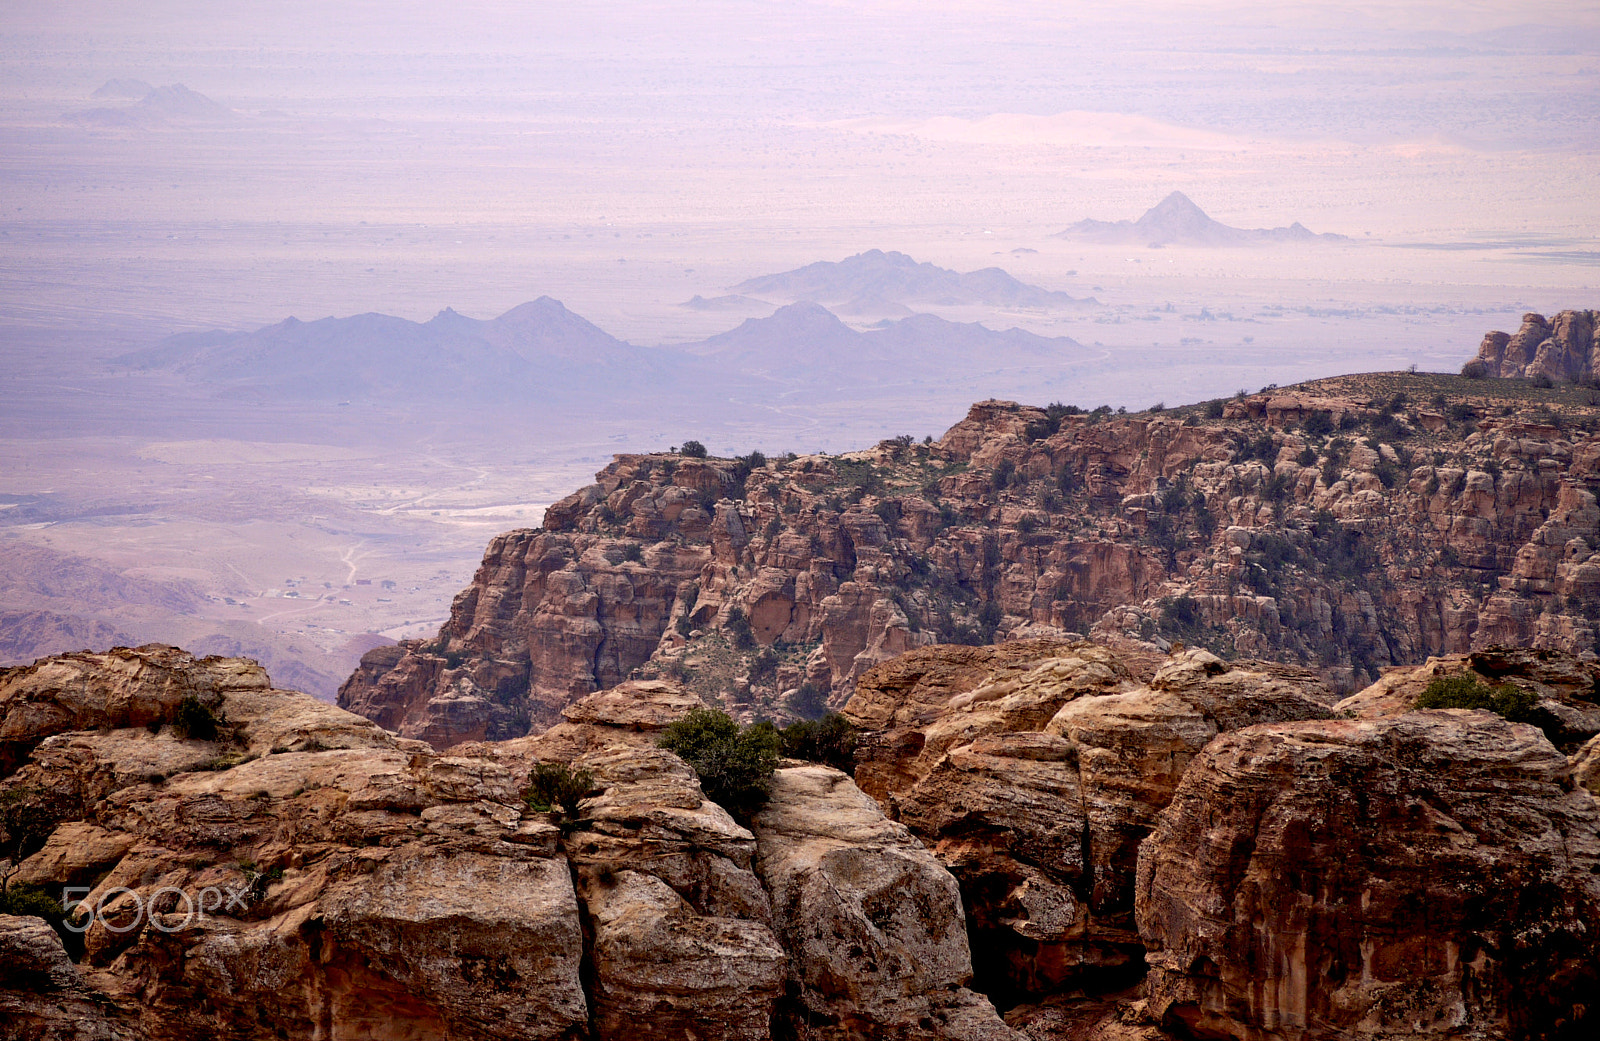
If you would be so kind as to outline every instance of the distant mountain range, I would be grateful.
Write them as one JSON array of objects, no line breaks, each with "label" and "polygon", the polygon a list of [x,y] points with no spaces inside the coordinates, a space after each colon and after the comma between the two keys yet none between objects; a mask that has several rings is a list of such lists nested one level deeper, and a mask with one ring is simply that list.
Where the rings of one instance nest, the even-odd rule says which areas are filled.
[{"label": "distant mountain range", "polygon": [[838,313],[848,315],[910,315],[914,306],[956,306],[971,305],[1039,309],[1071,308],[1097,303],[1092,299],[1081,299],[1021,282],[997,266],[961,274],[926,262],[920,263],[902,253],[871,250],[837,262],[817,262],[791,271],[752,278],[729,290],[737,296],[752,296],[793,302],[810,301],[832,306]]},{"label": "distant mountain range", "polygon": [[96,89],[90,97],[103,100],[135,98],[134,103],[115,107],[99,107],[72,112],[65,115],[68,120],[86,125],[106,127],[145,127],[169,125],[222,125],[238,122],[239,116],[232,109],[178,83],[158,88],[133,79],[113,79]]},{"label": "distant mountain range", "polygon": [[957,373],[1023,368],[1074,358],[1083,347],[1071,338],[1046,338],[1017,329],[996,331],[979,324],[950,322],[930,314],[919,314],[863,331],[852,329],[820,304],[805,302],[784,306],[769,317],[749,319],[733,330],[678,349],[715,362],[720,370],[785,382],[903,380],[913,371],[933,378]]},{"label": "distant mountain range", "polygon": [[273,399],[308,401],[384,400],[509,402],[561,398],[588,387],[619,388],[645,385],[663,375],[670,361],[660,351],[637,347],[616,339],[546,296],[486,321],[469,318],[447,308],[425,324],[378,313],[305,322],[292,318],[253,332],[180,334],[148,349],[124,355],[117,362],[131,369],[168,371],[232,391]]},{"label": "distant mountain range", "polygon": [[429,402],[443,409],[527,403],[626,402],[682,394],[702,398],[710,391],[762,396],[762,388],[836,390],[843,387],[915,380],[944,381],[995,372],[1048,369],[1081,359],[1082,346],[1070,339],[1042,337],[1016,329],[1000,331],[923,314],[886,322],[863,332],[850,327],[819,303],[799,302],[700,342],[666,347],[640,347],[618,340],[546,296],[489,320],[474,320],[447,309],[423,324],[379,313],[303,322],[293,318],[255,331],[182,334],[117,359],[116,367],[133,372],[165,372],[185,378],[218,394],[250,399],[313,403],[364,402]]},{"label": "distant mountain range", "polygon": [[1215,221],[1183,193],[1175,191],[1138,219],[1110,222],[1088,219],[1076,223],[1054,237],[1109,244],[1145,245],[1149,246],[1176,245],[1215,247],[1284,243],[1348,241],[1348,237],[1330,233],[1316,234],[1297,222],[1289,226],[1270,229],[1238,229]]}]

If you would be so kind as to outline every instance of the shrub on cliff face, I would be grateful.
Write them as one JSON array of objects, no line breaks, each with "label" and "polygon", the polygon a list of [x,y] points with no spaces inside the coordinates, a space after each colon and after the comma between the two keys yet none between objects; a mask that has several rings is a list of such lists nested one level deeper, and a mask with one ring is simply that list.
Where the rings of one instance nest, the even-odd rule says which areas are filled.
[{"label": "shrub on cliff face", "polygon": [[853,771],[858,740],[855,728],[840,714],[829,712],[820,719],[797,722],[779,731],[781,752],[788,757],[829,765],[848,773]]},{"label": "shrub on cliff face", "polygon": [[576,813],[577,803],[594,789],[594,778],[590,772],[582,769],[574,770],[565,763],[539,763],[534,766],[523,794],[524,803],[535,812],[556,812],[564,819],[569,819]]},{"label": "shrub on cliff face", "polygon": [[746,613],[743,609],[735,606],[729,609],[725,627],[732,637],[735,647],[741,650],[751,650],[757,645],[753,629]]},{"label": "shrub on cliff face", "polygon": [[1467,673],[1434,679],[1414,703],[1417,709],[1455,708],[1468,709],[1484,709],[1495,712],[1510,721],[1541,725],[1545,714],[1537,708],[1537,697],[1531,692],[1508,683],[1489,687]]},{"label": "shrub on cliff face", "polygon": [[220,721],[212,709],[204,704],[195,695],[189,695],[182,700],[176,710],[172,724],[173,728],[180,738],[207,741],[213,741],[218,738]]},{"label": "shrub on cliff face", "polygon": [[764,805],[769,795],[772,776],[778,764],[780,739],[775,726],[765,722],[742,727],[724,712],[697,707],[667,727],[658,745],[679,756],[696,772],[705,796],[722,806],[737,818],[744,819]]},{"label": "shrub on cliff face", "polygon": [[818,718],[826,712],[828,694],[825,690],[806,680],[789,696],[790,709],[805,718],[810,719]]},{"label": "shrub on cliff face", "polygon": [[1322,410],[1314,410],[1306,418],[1303,425],[1303,432],[1311,436],[1325,436],[1333,433],[1335,427],[1329,412]]},{"label": "shrub on cliff face", "polygon": [[11,788],[0,793],[0,857],[7,857],[19,863],[43,847],[50,836],[61,822],[75,817],[74,809],[64,797],[46,788],[25,785]]},{"label": "shrub on cliff face", "polygon": [[706,458],[708,455],[708,451],[703,443],[696,440],[689,440],[684,442],[680,449],[680,454],[686,457],[693,458]]}]

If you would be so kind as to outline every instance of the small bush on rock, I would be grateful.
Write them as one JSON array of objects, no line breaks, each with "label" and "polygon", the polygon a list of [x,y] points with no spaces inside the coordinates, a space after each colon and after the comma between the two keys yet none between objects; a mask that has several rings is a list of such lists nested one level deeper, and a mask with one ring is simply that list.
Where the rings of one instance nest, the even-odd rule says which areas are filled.
[{"label": "small bush on rock", "polygon": [[853,772],[858,738],[855,728],[841,714],[829,712],[820,719],[797,722],[779,731],[781,752],[784,756],[832,766],[847,773]]},{"label": "small bush on rock", "polygon": [[193,740],[212,741],[218,739],[220,721],[212,709],[203,703],[195,695],[189,695],[182,700],[175,711],[172,726],[180,738]]},{"label": "small bush on rock", "polygon": [[534,766],[523,794],[524,803],[535,812],[555,812],[565,820],[575,815],[578,802],[594,790],[594,777],[589,771],[581,769],[575,770],[563,763],[539,763]]},{"label": "small bush on rock", "polygon": [[1467,673],[1434,679],[1414,703],[1417,709],[1453,708],[1470,709],[1484,709],[1495,712],[1510,721],[1539,725],[1544,722],[1544,713],[1537,708],[1537,697],[1531,692],[1508,683],[1489,687]]},{"label": "small bush on rock", "polygon": [[658,745],[682,758],[696,773],[706,796],[722,806],[737,818],[745,819],[766,803],[779,756],[780,735],[771,723],[759,723],[743,728],[724,712],[697,707],[667,727]]}]

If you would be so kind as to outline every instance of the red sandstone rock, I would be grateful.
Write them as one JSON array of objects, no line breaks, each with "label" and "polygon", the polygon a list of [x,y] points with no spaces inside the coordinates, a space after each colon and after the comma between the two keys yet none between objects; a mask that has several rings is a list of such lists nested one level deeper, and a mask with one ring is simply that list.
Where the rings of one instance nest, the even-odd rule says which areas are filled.
[{"label": "red sandstone rock", "polygon": [[1576,1038],[1592,1036],[1600,983],[1600,937],[1592,927],[1600,908],[1600,808],[1587,792],[1574,786],[1567,763],[1533,727],[1510,724],[1487,712],[1440,710],[1372,720],[1324,720],[1252,727],[1216,738],[1191,766],[1139,857],[1138,922],[1152,968],[1146,986],[1151,1011],[1188,1036],[1247,1038]]}]

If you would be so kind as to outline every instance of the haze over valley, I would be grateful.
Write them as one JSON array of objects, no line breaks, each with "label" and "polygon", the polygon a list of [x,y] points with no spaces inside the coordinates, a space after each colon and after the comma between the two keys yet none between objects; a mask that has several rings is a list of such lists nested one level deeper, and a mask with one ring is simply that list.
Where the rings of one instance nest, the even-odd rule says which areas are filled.
[{"label": "haze over valley", "polygon": [[847,451],[899,434],[938,436],[983,397],[1146,409],[1358,370],[1457,370],[1489,328],[1515,330],[1523,313],[1594,305],[1599,234],[1600,18],[1578,5],[1408,5],[1365,12],[1300,6],[1266,15],[1225,4],[918,6],[915,32],[895,4],[866,13],[821,4],[601,5],[565,12],[498,5],[295,4],[241,8],[232,19],[198,4],[11,6],[0,52],[0,362],[0,653],[7,660],[134,639],[261,656],[277,681],[328,696],[373,642],[434,633],[494,533],[527,525],[620,453],[703,441],[713,453]]}]

